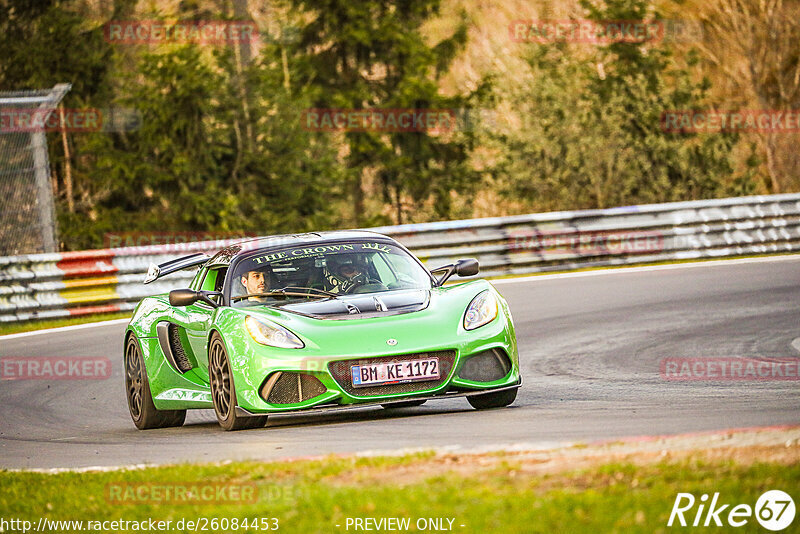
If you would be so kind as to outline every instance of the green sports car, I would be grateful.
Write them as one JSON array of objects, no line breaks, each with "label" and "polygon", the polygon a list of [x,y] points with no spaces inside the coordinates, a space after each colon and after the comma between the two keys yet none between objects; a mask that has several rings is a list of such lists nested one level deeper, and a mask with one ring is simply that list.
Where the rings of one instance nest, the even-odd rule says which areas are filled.
[{"label": "green sports car", "polygon": [[145,284],[178,270],[198,268],[190,287],[143,299],[137,306],[124,337],[125,386],[130,414],[139,430],[183,425],[187,409],[214,409],[220,425],[227,430],[264,427],[268,414],[345,409],[373,404],[387,408],[417,406],[429,400],[464,396],[475,409],[507,406],[513,402],[521,382],[515,333],[508,305],[489,282],[479,279],[444,286],[451,275],[474,276],[479,272],[478,261],[469,258],[430,271],[402,245],[387,236],[367,231],[346,231],[258,238],[227,247],[211,257],[200,253],[150,267]]}]

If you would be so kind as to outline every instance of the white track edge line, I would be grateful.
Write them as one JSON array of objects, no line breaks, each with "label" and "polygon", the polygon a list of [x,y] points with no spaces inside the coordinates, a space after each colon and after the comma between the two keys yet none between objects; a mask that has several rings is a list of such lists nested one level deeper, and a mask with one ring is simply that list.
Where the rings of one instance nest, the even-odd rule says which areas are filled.
[{"label": "white track edge line", "polygon": [[31,331],[4,335],[0,336],[0,341],[19,338],[27,337],[41,334],[54,333],[78,330],[100,326],[107,326],[119,324],[126,324],[131,320],[128,318],[119,319],[65,326]]}]

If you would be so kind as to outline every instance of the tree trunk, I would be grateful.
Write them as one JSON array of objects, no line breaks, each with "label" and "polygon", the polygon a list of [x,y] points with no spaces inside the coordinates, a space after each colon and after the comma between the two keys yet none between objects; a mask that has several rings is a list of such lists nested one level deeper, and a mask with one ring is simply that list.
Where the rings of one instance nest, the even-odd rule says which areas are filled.
[{"label": "tree trunk", "polygon": [[776,161],[776,153],[775,132],[768,132],[765,136],[766,157],[768,174],[769,174],[772,188],[772,194],[780,194],[782,190],[778,173]]},{"label": "tree trunk", "polygon": [[353,219],[355,227],[360,227],[362,223],[364,214],[364,207],[363,174],[365,171],[363,168],[356,171],[353,181],[352,197],[353,203]]}]

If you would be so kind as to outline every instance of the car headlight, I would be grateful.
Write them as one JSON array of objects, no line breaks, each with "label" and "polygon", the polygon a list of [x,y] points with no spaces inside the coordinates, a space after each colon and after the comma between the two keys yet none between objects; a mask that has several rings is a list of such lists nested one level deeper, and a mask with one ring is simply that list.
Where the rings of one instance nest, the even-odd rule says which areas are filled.
[{"label": "car headlight", "polygon": [[293,333],[287,329],[275,324],[263,322],[251,316],[247,316],[245,320],[245,325],[251,337],[258,343],[274,347],[299,349],[304,347],[304,343]]},{"label": "car headlight", "polygon": [[489,323],[498,315],[498,305],[496,297],[489,289],[477,295],[472,301],[467,308],[464,318],[463,323],[465,330],[472,330]]}]

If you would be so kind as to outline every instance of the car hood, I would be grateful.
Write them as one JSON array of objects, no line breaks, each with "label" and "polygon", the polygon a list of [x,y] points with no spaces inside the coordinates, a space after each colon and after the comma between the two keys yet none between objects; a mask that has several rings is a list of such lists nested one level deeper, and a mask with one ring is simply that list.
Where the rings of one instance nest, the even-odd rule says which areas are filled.
[{"label": "car hood", "polygon": [[[303,358],[327,357],[331,355],[381,355],[390,350],[400,353],[411,353],[429,350],[433,347],[456,349],[477,337],[485,337],[496,334],[507,325],[505,318],[474,331],[463,331],[462,321],[467,306],[479,292],[492,288],[487,281],[479,279],[451,286],[435,288],[429,291],[397,291],[398,299],[407,299],[409,310],[418,305],[422,297],[429,299],[425,308],[413,313],[374,312],[342,315],[329,315],[323,318],[317,318],[307,313],[289,310],[287,306],[251,306],[244,308],[220,307],[215,320],[220,329],[232,338],[239,336],[248,341],[250,337],[241,332],[242,316],[247,315],[279,324],[297,335],[305,344],[302,354]],[[259,345],[259,351],[274,357],[300,357],[291,349],[277,349]],[[390,292],[378,293],[386,305],[400,306],[402,302],[386,301]],[[351,295],[346,299],[362,299],[366,309],[371,295]],[[387,344],[389,338],[398,341],[391,350]],[[322,304],[323,300],[301,304]]]},{"label": "car hood", "polygon": [[430,302],[430,290],[402,290],[366,294],[346,295],[335,298],[290,304],[278,306],[281,310],[319,319],[359,319],[416,312],[426,309]]}]

